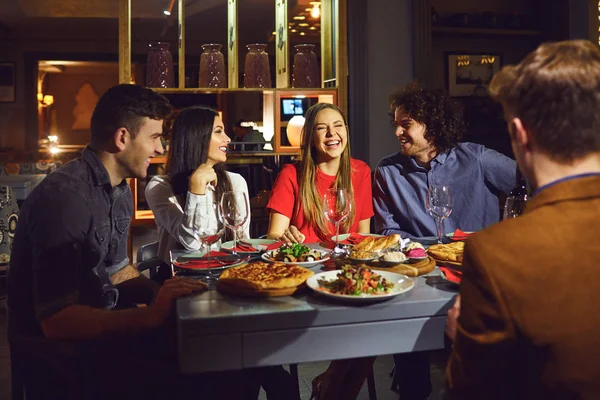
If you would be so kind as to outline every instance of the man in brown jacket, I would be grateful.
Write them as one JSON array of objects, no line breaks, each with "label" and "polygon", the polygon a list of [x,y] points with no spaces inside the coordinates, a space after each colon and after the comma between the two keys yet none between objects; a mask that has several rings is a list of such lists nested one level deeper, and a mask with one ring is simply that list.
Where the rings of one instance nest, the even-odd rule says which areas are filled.
[{"label": "man in brown jacket", "polygon": [[600,399],[600,233],[600,47],[588,41],[576,40],[542,45],[517,65],[504,67],[490,83],[491,96],[502,104],[509,129],[512,147],[521,171],[535,191],[523,215],[497,224],[471,237],[466,246],[459,303],[449,313],[447,333],[456,340],[446,372],[450,393],[459,399]]}]

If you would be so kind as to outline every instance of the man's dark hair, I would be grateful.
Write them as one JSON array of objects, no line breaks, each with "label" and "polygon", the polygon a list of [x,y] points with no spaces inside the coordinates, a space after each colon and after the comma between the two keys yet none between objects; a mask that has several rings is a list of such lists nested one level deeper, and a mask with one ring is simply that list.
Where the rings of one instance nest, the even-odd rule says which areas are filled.
[{"label": "man's dark hair", "polygon": [[438,152],[443,152],[454,147],[462,138],[465,132],[465,124],[463,118],[463,110],[460,103],[452,99],[440,90],[434,90],[422,87],[418,83],[414,82],[390,95],[389,101],[392,126],[396,126],[394,115],[395,110],[399,107],[404,110],[409,117],[426,126],[425,138],[432,141]]},{"label": "man's dark hair", "polygon": [[91,120],[91,142],[93,146],[100,148],[108,142],[116,130],[123,127],[127,129],[134,139],[140,128],[144,117],[156,120],[163,120],[171,114],[172,108],[167,99],[163,96],[149,89],[137,85],[127,84],[121,84],[111,88],[102,95],[95,108]]},{"label": "man's dark hair", "polygon": [[543,44],[524,58],[518,65],[504,67],[490,82],[490,95],[501,104],[509,118],[518,117],[522,122],[524,127],[531,132],[537,145],[548,154],[560,161],[571,161],[591,153],[600,151],[600,49],[598,45],[586,40],[573,40],[560,42]]}]

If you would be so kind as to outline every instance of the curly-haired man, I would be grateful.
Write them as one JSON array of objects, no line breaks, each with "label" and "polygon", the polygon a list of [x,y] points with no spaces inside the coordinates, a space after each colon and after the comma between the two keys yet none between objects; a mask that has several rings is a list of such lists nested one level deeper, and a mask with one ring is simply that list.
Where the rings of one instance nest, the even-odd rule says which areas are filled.
[{"label": "curly-haired man", "polygon": [[437,235],[436,223],[426,209],[427,188],[433,183],[451,186],[453,197],[453,207],[451,215],[443,221],[444,232],[452,232],[457,228],[469,231],[477,231],[499,220],[499,195],[508,193],[515,183],[516,164],[513,160],[495,151],[474,143],[459,143],[465,131],[465,126],[460,105],[441,91],[426,89],[414,83],[390,96],[390,113],[396,136],[401,144],[401,151],[381,160],[375,171],[374,188],[375,231],[384,234],[399,233],[406,237],[419,237]]},{"label": "curly-haired man", "polygon": [[[443,221],[443,232],[452,232],[457,228],[468,231],[478,231],[499,220],[499,195],[508,193],[515,183],[516,166],[515,161],[495,151],[474,143],[459,143],[465,131],[461,105],[440,91],[423,88],[413,83],[390,96],[390,114],[396,135],[401,145],[401,151],[381,160],[375,171],[374,190],[375,232],[385,234],[399,233],[404,237],[420,237],[438,235],[435,221],[426,208],[427,188],[432,184],[442,184],[450,186],[453,196],[452,214]],[[394,355],[396,367],[394,380],[398,385],[401,399],[420,400],[427,398],[431,392],[429,359],[426,351]]]}]

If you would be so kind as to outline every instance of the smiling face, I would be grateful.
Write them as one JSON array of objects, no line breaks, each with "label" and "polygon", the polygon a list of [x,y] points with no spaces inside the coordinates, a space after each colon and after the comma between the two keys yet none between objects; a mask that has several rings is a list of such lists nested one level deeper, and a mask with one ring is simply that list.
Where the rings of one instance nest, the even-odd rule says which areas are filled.
[{"label": "smiling face", "polygon": [[435,147],[432,142],[425,138],[426,130],[426,126],[425,125],[414,120],[400,107],[397,107],[394,113],[394,120],[396,127],[395,134],[401,144],[402,152],[403,155],[420,159],[430,158],[431,154],[435,151]]},{"label": "smiling face", "polygon": [[141,125],[134,139],[129,131],[126,134],[126,147],[121,153],[118,158],[126,177],[146,178],[147,174],[147,170],[150,164],[150,160],[155,156],[163,154],[164,150],[161,142],[163,121],[151,119],[147,117],[144,117]]},{"label": "smiling face", "polygon": [[211,138],[208,145],[207,162],[213,165],[226,162],[227,160],[227,152],[228,146],[231,140],[225,132],[223,122],[219,116],[215,116]]},{"label": "smiling face", "polygon": [[314,123],[313,145],[316,150],[317,158],[317,162],[323,162],[338,158],[340,158],[346,147],[348,138],[347,129],[341,114],[335,110],[330,108],[325,108],[316,115]]}]

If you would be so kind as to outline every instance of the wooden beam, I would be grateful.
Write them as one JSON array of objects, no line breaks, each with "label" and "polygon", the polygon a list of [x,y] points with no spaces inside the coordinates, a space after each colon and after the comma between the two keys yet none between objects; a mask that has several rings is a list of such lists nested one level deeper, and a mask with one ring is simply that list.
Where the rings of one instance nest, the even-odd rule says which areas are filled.
[{"label": "wooden beam", "polygon": [[275,18],[276,42],[275,41],[276,63],[276,88],[289,88],[288,53],[288,21],[287,4],[286,0],[275,0],[276,9]]},{"label": "wooden beam", "polygon": [[185,0],[178,0],[178,30],[179,28],[178,37],[179,56],[178,71],[178,87],[181,89],[185,88],[185,4]]},{"label": "wooden beam", "polygon": [[228,14],[227,33],[228,75],[228,88],[239,88],[238,49],[238,33],[237,0],[228,0]]},{"label": "wooden beam", "polygon": [[131,83],[131,0],[119,0],[119,83]]}]

